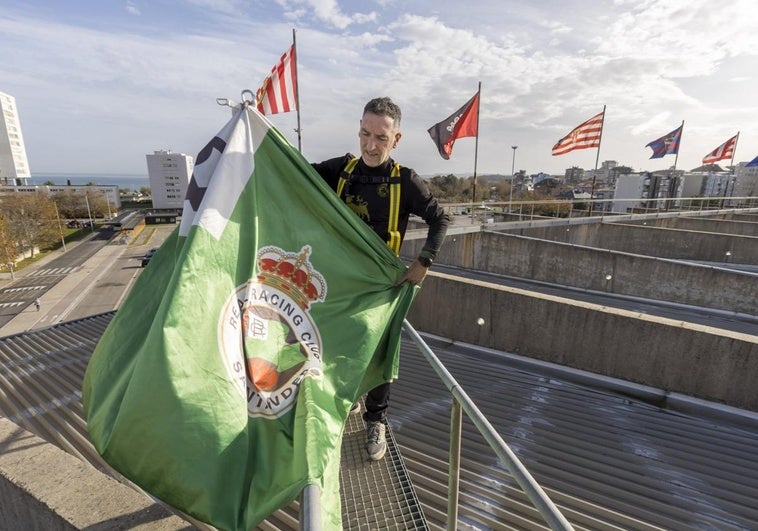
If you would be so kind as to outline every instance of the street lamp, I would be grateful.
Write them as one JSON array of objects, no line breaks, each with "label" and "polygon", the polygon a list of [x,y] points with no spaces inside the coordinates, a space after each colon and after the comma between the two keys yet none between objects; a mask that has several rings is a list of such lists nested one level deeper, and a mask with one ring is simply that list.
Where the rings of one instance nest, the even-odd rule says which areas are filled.
[{"label": "street lamp", "polygon": [[54,200],[53,202],[55,209],[56,217],[59,229],[59,234],[60,234],[63,251],[66,252],[66,248],[65,239],[62,230],[61,222],[58,209],[57,208],[57,204]]},{"label": "street lamp", "polygon": [[91,230],[91,232],[94,232],[93,222],[89,203],[88,199],[88,195],[86,191],[85,193],[85,198],[88,214],[89,222]]},{"label": "street lamp", "polygon": [[510,147],[513,149],[512,163],[511,182],[510,189],[509,208],[509,212],[511,211],[512,207],[513,184],[514,180],[515,162],[515,158],[516,150],[519,146],[514,145]]}]

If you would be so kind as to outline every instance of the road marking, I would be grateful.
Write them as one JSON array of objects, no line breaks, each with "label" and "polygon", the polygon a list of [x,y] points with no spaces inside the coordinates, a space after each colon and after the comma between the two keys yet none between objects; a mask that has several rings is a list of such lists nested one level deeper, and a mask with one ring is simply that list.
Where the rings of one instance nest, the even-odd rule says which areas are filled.
[{"label": "road marking", "polygon": [[28,275],[29,277],[48,276],[57,276],[66,275],[72,273],[80,268],[82,266],[72,266],[74,267],[51,268],[41,269],[32,273]]},{"label": "road marking", "polygon": [[28,291],[44,289],[48,287],[47,285],[40,285],[36,286],[30,286],[14,288],[9,288],[2,291],[2,293],[10,293],[22,291]]}]

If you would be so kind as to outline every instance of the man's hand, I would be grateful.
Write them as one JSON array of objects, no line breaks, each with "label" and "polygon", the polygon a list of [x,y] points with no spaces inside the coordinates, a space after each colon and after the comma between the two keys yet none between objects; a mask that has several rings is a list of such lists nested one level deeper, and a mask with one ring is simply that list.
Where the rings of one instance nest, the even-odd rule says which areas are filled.
[{"label": "man's hand", "polygon": [[404,282],[408,281],[415,285],[419,285],[423,280],[427,274],[429,269],[418,262],[418,260],[414,260],[409,267],[404,275],[398,281],[395,285],[399,285]]}]

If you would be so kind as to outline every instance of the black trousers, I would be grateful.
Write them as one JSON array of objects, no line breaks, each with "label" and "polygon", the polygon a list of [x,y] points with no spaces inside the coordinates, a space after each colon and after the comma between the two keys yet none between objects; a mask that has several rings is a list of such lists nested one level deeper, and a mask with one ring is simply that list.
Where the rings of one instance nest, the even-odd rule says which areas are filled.
[{"label": "black trousers", "polygon": [[367,393],[365,402],[366,410],[363,417],[366,422],[384,421],[389,404],[390,390],[390,383],[385,383],[376,387]]}]

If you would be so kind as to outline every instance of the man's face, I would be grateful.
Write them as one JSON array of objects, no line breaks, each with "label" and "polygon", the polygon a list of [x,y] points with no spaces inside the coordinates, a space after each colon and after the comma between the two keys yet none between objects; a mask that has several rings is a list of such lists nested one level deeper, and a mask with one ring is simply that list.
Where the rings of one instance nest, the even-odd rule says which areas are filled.
[{"label": "man's face", "polygon": [[390,157],[391,150],[396,146],[402,135],[396,127],[391,117],[374,114],[369,112],[364,114],[360,123],[359,137],[360,141],[361,155],[365,164],[370,167],[378,167],[387,161]]}]

